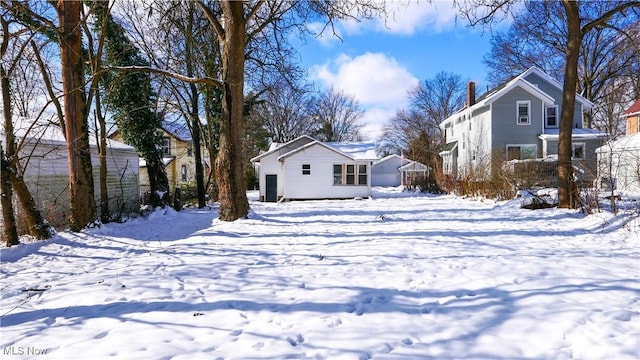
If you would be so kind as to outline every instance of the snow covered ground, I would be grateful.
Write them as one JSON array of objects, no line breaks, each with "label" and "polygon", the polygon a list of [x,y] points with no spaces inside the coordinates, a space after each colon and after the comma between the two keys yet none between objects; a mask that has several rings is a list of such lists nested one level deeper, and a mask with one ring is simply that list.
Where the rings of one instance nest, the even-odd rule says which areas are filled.
[{"label": "snow covered ground", "polygon": [[1,249],[0,359],[370,359],[520,358],[581,359],[640,359],[640,224],[637,218],[602,212],[587,216],[575,211],[552,209],[532,211],[519,208],[520,200],[505,202],[467,200],[452,196],[433,196],[378,189],[373,199],[358,200],[261,203],[252,200],[250,218],[229,223],[216,220],[216,210],[157,211],[145,217],[75,233],[59,233],[53,240]]}]

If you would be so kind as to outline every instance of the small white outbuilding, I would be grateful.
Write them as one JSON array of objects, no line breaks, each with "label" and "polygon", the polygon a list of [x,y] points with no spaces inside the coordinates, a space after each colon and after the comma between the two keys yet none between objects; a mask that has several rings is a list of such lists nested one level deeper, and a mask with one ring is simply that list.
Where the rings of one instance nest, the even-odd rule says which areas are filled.
[{"label": "small white outbuilding", "polygon": [[621,193],[628,194],[640,195],[640,133],[636,133],[607,143],[596,150],[598,162],[598,175],[597,180],[598,184],[601,189],[614,189]]},{"label": "small white outbuilding", "polygon": [[[68,189],[68,162],[67,147],[63,132],[57,125],[49,123],[35,123],[30,119],[14,117],[14,132],[19,148],[18,152],[23,172],[24,179],[45,218],[55,226],[63,225],[70,212]],[[113,140],[107,140],[107,186],[110,212],[126,215],[133,211],[138,211],[140,206],[138,154],[133,147]],[[100,188],[99,178],[100,166],[97,147],[92,140],[91,147],[91,159],[93,167],[94,189],[97,205],[100,200]],[[1,129],[2,142],[4,142],[4,129]]]}]

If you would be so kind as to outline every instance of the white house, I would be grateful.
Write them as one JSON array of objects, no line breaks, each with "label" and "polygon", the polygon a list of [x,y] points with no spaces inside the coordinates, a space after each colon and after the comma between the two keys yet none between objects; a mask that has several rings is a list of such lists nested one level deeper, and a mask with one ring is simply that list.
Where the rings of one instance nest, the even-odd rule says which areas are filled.
[{"label": "white house", "polygon": [[[57,125],[47,124],[36,124],[32,127],[33,120],[15,117],[15,132],[17,142],[22,144],[18,152],[23,168],[24,179],[45,218],[55,226],[64,225],[70,212],[68,194],[68,158],[66,144],[63,133]],[[133,147],[113,140],[107,140],[107,184],[110,211],[114,213],[128,213],[139,210],[138,156]],[[100,191],[99,186],[99,175],[100,167],[97,148],[93,140],[91,146],[91,154],[96,200],[99,204]],[[4,128],[0,133],[4,142]]]},{"label": "white house", "polygon": [[346,142],[342,143],[320,142],[308,136],[302,136],[287,143],[281,144],[272,144],[269,150],[251,159],[258,168],[260,200],[271,202],[286,200],[311,199],[339,199],[371,196],[371,166],[378,159],[375,153],[375,144],[371,142]]}]

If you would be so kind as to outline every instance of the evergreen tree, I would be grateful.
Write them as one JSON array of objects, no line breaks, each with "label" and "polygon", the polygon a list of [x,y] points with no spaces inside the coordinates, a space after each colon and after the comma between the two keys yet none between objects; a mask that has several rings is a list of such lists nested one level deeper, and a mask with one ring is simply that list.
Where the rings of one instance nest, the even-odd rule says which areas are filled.
[{"label": "evergreen tree", "polygon": [[[161,144],[162,140],[158,130],[161,126],[162,119],[152,109],[155,97],[155,93],[151,85],[151,79],[148,73],[136,71],[119,70],[108,72],[104,78],[105,100],[114,107],[116,124],[125,142],[133,146],[144,159],[146,163],[151,191],[151,202],[153,206],[164,206],[168,204],[169,194],[169,189],[167,176],[162,159]],[[105,64],[119,67],[138,66],[149,66],[148,61],[141,56],[139,51],[126,36],[123,27],[114,20],[109,13],[105,22],[100,17],[103,13],[98,10],[97,15],[96,28],[106,23],[106,47]]]}]

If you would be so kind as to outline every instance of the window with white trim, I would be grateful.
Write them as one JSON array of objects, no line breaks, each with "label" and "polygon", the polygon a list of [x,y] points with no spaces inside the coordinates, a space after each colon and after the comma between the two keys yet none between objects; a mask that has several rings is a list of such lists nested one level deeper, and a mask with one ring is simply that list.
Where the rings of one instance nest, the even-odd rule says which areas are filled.
[{"label": "window with white trim", "polygon": [[556,105],[552,105],[554,106],[549,106],[545,108],[546,127],[551,128],[557,128],[559,123],[558,122],[558,106]]},{"label": "window with white trim", "polygon": [[507,160],[513,160],[532,159],[536,158],[537,154],[537,145],[533,144],[518,144],[516,145],[507,145],[506,149],[507,153]]},{"label": "window with white trim", "polygon": [[585,150],[586,148],[585,143],[572,143],[572,159],[579,160],[584,160],[585,158]]},{"label": "window with white trim", "polygon": [[161,140],[161,146],[162,154],[165,155],[169,155],[171,154],[171,150],[170,146],[171,142],[169,137],[163,137]]},{"label": "window with white trim", "polygon": [[366,186],[368,182],[367,164],[333,164],[333,185],[353,185]]},{"label": "window with white trim", "polygon": [[520,125],[528,125],[531,123],[530,118],[530,101],[517,101],[517,124]]}]

